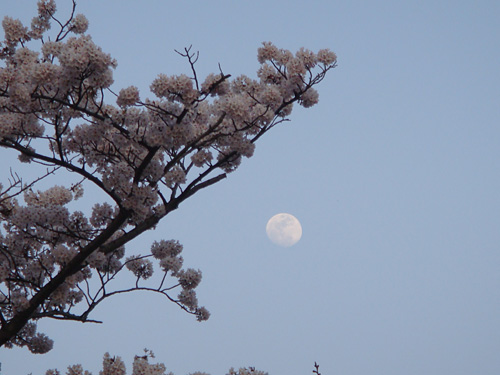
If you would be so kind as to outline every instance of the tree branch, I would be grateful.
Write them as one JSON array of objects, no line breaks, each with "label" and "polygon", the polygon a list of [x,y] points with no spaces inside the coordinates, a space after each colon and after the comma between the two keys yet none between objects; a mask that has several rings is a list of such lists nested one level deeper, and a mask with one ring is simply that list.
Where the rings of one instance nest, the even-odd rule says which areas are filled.
[{"label": "tree branch", "polygon": [[125,223],[130,214],[122,210],[117,216],[102,233],[86,246],[61,269],[58,274],[37,292],[31,299],[27,308],[16,313],[8,323],[3,325],[0,330],[0,347],[8,341],[14,337],[30,319],[35,312],[49,297],[58,287],[64,283],[67,278],[80,270],[88,257],[101,246]]}]

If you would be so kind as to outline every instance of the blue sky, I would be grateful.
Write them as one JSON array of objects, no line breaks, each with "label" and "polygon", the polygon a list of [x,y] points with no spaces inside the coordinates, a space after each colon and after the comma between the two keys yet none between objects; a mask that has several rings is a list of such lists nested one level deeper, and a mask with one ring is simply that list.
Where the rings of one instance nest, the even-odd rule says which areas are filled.
[{"label": "blue sky", "polygon": [[[199,323],[159,297],[139,294],[118,297],[97,309],[94,317],[105,321],[100,325],[45,321],[39,327],[56,341],[54,350],[45,356],[34,356],[24,350],[0,350],[3,375],[43,374],[46,369],[80,363],[97,375],[104,351],[121,356],[128,363],[147,346],[174,374],[185,374],[199,370],[222,375],[232,366],[255,366],[272,374],[308,374],[317,360],[323,375],[468,374],[495,375],[500,372],[500,182],[499,27],[500,3],[496,1],[308,1],[161,1],[81,0],[77,8],[90,20],[90,32],[97,44],[118,60],[114,91],[133,84],[139,87],[144,98],[155,75],[189,73],[188,65],[173,51],[190,45],[201,53],[197,67],[201,76],[217,71],[219,62],[225,73],[254,75],[258,67],[256,52],[262,41],[271,41],[282,48],[330,48],[338,54],[338,66],[319,87],[320,103],[311,109],[296,108],[290,122],[274,129],[257,146],[256,153],[226,180],[190,199],[153,231],[128,247],[133,252],[148,248],[153,240],[177,238],[184,246],[185,264],[204,271],[197,297],[213,313],[210,321]],[[290,212],[302,222],[303,238],[294,247],[280,248],[271,243],[264,232],[268,218],[279,212]],[[2,0],[0,13],[29,21],[36,11],[35,0]],[[69,0],[58,0],[61,15],[67,13]]]}]

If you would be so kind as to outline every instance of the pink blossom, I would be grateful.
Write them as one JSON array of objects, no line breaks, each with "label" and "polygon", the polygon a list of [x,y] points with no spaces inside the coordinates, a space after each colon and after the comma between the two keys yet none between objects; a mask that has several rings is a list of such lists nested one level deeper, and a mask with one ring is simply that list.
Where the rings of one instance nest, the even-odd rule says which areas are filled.
[{"label": "pink blossom", "polygon": [[176,276],[180,270],[182,266],[183,260],[183,258],[179,256],[167,256],[160,259],[160,267],[166,272],[171,271],[172,275]]},{"label": "pink blossom", "polygon": [[131,86],[123,90],[122,88],[120,91],[117,99],[117,103],[120,107],[124,107],[132,105],[139,101],[139,92],[136,86]]},{"label": "pink blossom", "polygon": [[191,160],[192,160],[194,165],[198,167],[202,167],[205,163],[210,163],[213,157],[210,151],[206,150],[201,150],[191,156]]},{"label": "pink blossom", "polygon": [[83,34],[86,30],[87,32],[88,25],[88,21],[86,17],[82,14],[77,14],[73,19],[69,27],[71,31],[75,33],[76,34]]},{"label": "pink blossom", "polygon": [[172,170],[168,171],[165,175],[165,182],[167,186],[172,187],[186,182],[186,175],[184,171],[180,168],[175,166]]},{"label": "pink blossom", "polygon": [[273,44],[270,42],[263,42],[263,47],[258,48],[258,60],[261,64],[267,61],[274,60],[278,57],[280,53],[277,47]]},{"label": "pink blossom", "polygon": [[188,270],[182,270],[176,274],[178,278],[181,286],[186,289],[193,289],[197,287],[201,281],[202,277],[202,274],[200,270],[195,270],[191,268],[186,269]]},{"label": "pink blossom", "polygon": [[[199,80],[188,48],[186,54],[193,74],[168,75],[160,73],[149,86],[156,99],[140,99],[136,85],[121,89],[116,97],[110,89],[117,62],[85,33],[89,23],[84,16],[71,14],[68,21],[57,21],[55,0],[40,0],[38,4],[38,15],[32,20],[30,30],[17,20],[5,16],[2,25],[6,36],[2,46],[0,74],[0,135],[3,147],[16,153],[20,161],[43,166],[36,177],[25,179],[13,172],[8,186],[0,187],[0,214],[3,230],[0,234],[0,244],[6,257],[0,257],[0,296],[1,328],[21,319],[24,325],[4,342],[5,346],[27,346],[32,352],[47,352],[53,343],[46,336],[36,332],[36,321],[49,315],[54,318],[85,321],[97,305],[111,295],[137,289],[147,289],[162,295],[202,321],[211,316],[207,309],[199,306],[195,290],[202,280],[201,271],[191,268],[183,269],[182,244],[173,240],[156,240],[144,256],[131,255],[125,247],[132,239],[155,227],[162,219],[195,193],[223,179],[242,164],[243,158],[253,157],[258,139],[289,116],[295,103],[307,108],[317,103],[319,97],[315,87],[336,64],[336,55],[325,48],[316,53],[303,48],[294,54],[266,41],[256,54],[260,65],[256,79],[240,74],[233,79],[221,71]],[[102,375],[125,375],[125,367],[120,358],[104,357]],[[133,375],[161,375],[165,367],[151,365],[139,358],[134,363]],[[136,276],[135,285],[121,288],[120,282],[114,283],[126,268]],[[84,187],[89,202],[79,211],[72,202],[83,195]],[[31,297],[51,286],[56,284],[47,297],[39,301]],[[71,375],[81,375],[83,368],[74,366],[67,371]],[[57,25],[56,38],[48,35],[51,23]],[[59,186],[51,183],[53,175],[59,176]],[[153,274],[155,264],[162,271],[160,276]],[[155,277],[159,276],[158,285],[149,288]],[[27,43],[31,38],[40,40],[34,43]]]},{"label": "pink blossom", "polygon": [[296,58],[300,60],[303,64],[306,69],[312,69],[316,65],[317,59],[316,54],[315,54],[311,51],[302,47],[296,53]]},{"label": "pink blossom", "polygon": [[333,64],[336,62],[337,58],[336,54],[328,49],[320,49],[317,54],[318,62],[328,66]]},{"label": "pink blossom", "polygon": [[11,43],[29,39],[28,34],[28,28],[24,27],[21,21],[17,19],[14,19],[8,16],[5,16],[2,22],[3,30],[4,28],[5,37],[6,41]]},{"label": "pink blossom", "polygon": [[174,240],[162,240],[158,242],[154,241],[151,247],[151,252],[154,257],[158,259],[162,259],[168,257],[175,257],[179,255],[182,251],[183,247],[178,241]]},{"label": "pink blossom", "polygon": [[318,103],[319,98],[319,94],[314,88],[310,88],[302,95],[301,100],[301,105],[306,108],[308,108]]},{"label": "pink blossom", "polygon": [[127,258],[126,262],[126,266],[135,276],[139,278],[146,279],[150,278],[153,274],[153,264],[150,260],[146,259],[142,259],[136,256]]},{"label": "pink blossom", "polygon": [[179,302],[191,310],[196,310],[198,306],[198,300],[196,294],[196,292],[192,289],[182,289],[180,293],[178,294],[178,298]]}]

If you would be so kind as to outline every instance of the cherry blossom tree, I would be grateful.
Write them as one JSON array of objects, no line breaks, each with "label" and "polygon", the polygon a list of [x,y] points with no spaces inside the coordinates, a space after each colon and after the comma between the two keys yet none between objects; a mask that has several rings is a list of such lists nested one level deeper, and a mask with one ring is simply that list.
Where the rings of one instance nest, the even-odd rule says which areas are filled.
[{"label": "cherry blossom tree", "polygon": [[[132,366],[132,371],[131,375],[175,375],[171,372],[166,373],[166,366],[161,363],[150,363],[148,358],[154,358],[154,354],[149,350],[145,349],[145,356],[135,356]],[[124,363],[120,357],[111,357],[109,353],[105,353],[103,360],[103,370],[98,374],[103,375],[126,375],[126,368]],[[246,368],[240,368],[237,370],[231,367],[226,375],[268,375],[268,373],[258,370],[253,367]],[[69,366],[65,375],[91,375],[91,373],[84,370],[82,366],[80,364]],[[62,375],[60,371],[55,369],[46,371],[46,375]],[[315,363],[315,370],[312,371],[317,375],[322,375],[318,372],[319,366]],[[204,372],[196,372],[189,375],[210,375]]]},{"label": "cherry blossom tree", "polygon": [[[158,75],[149,87],[155,99],[142,99],[135,86],[122,89],[116,95],[111,89],[116,61],[93,42],[87,32],[88,20],[74,10],[65,22],[55,17],[56,7],[54,0],[39,0],[37,15],[28,27],[7,15],[2,22],[5,38],[0,47],[0,146],[15,153],[22,163],[29,163],[37,177],[27,178],[12,170],[6,175],[0,190],[0,306],[0,346],[24,346],[34,353],[44,353],[52,349],[52,340],[37,331],[37,322],[42,318],[96,322],[90,315],[96,306],[116,294],[142,290],[158,293],[201,321],[210,318],[207,309],[199,305],[195,290],[201,280],[201,271],[183,267],[182,245],[175,240],[158,239],[144,255],[127,255],[125,245],[146,231],[150,230],[188,198],[223,179],[240,165],[242,158],[253,156],[256,141],[271,129],[287,120],[295,103],[308,109],[319,101],[315,87],[336,64],[336,55],[326,48],[315,53],[303,48],[294,54],[267,42],[258,50],[259,67],[256,80],[243,75],[234,78],[220,70],[200,80],[194,67],[199,57],[188,48],[180,52],[191,71],[190,75]],[[96,192],[85,196],[88,213],[77,209],[74,201],[84,196],[84,190]],[[127,289],[115,281],[129,271],[135,279]]]},{"label": "cherry blossom tree", "polygon": [[[171,372],[166,373],[166,366],[161,363],[150,363],[148,358],[154,358],[154,353],[146,348],[144,356],[135,356],[132,366],[132,371],[131,375],[175,375]],[[124,363],[120,357],[111,357],[109,353],[105,353],[103,360],[103,370],[98,374],[103,375],[126,375],[126,368]],[[254,367],[250,367],[246,368],[240,368],[237,370],[234,368],[230,368],[227,375],[268,375],[268,373],[258,370]],[[69,366],[65,375],[92,375],[89,372],[84,370],[82,366],[78,364],[78,365]],[[61,375],[61,372],[57,370],[48,370],[45,375]],[[319,366],[315,361],[314,366],[313,374],[318,375],[322,375],[319,371]],[[196,372],[189,375],[210,375],[204,372]]]}]

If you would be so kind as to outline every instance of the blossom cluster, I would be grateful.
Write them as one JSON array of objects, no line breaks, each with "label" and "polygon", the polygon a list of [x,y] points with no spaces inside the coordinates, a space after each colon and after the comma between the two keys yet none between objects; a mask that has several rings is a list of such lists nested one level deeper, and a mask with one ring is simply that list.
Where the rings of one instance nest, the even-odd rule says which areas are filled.
[{"label": "blossom cluster", "polygon": [[148,279],[153,275],[154,271],[153,263],[149,258],[158,259],[160,268],[165,274],[169,274],[177,280],[177,284],[181,289],[177,296],[177,302],[186,310],[196,315],[197,321],[202,321],[207,320],[210,316],[209,311],[204,307],[199,305],[195,289],[200,283],[202,279],[202,271],[191,268],[182,269],[183,262],[183,258],[180,254],[184,248],[177,240],[162,240],[151,245],[151,255],[140,256],[136,255],[128,257],[124,263],[127,269],[133,273],[139,279]]},{"label": "blossom cluster", "polygon": [[[266,42],[258,50],[257,58],[260,64],[256,79],[243,75],[232,78],[222,72],[210,74],[201,82],[196,76],[159,74],[149,87],[156,98],[141,100],[137,86],[121,89],[116,96],[111,89],[116,61],[95,44],[87,32],[88,22],[85,16],[73,13],[66,22],[55,19],[56,6],[54,0],[39,0],[37,15],[28,26],[7,16],[2,22],[5,38],[0,47],[0,146],[18,153],[20,161],[44,166],[47,170],[39,177],[27,182],[13,172],[9,186],[0,189],[0,217],[4,230],[0,235],[0,345],[27,345],[34,353],[49,350],[50,339],[32,330],[36,321],[44,317],[87,321],[96,305],[115,292],[110,285],[122,270],[129,270],[137,279],[135,288],[153,280],[156,271],[171,276],[174,286],[164,285],[164,278],[160,277],[160,287],[140,286],[164,295],[201,321],[209,318],[208,310],[199,306],[195,290],[201,280],[201,271],[190,268],[183,269],[182,246],[174,240],[155,242],[146,255],[126,254],[125,245],[145,231],[153,229],[167,215],[199,190],[215,184],[240,166],[242,159],[254,156],[256,140],[289,117],[295,103],[307,108],[317,103],[319,97],[315,87],[336,64],[336,54],[326,49],[314,52],[303,48],[294,53]],[[35,184],[63,172],[71,175],[67,185],[35,190]],[[83,188],[89,186],[101,193],[86,197],[93,201],[84,212],[74,209],[73,201],[83,195]],[[193,53],[187,48],[184,55],[195,72]],[[96,291],[90,289],[92,275],[97,284]],[[51,34],[52,20],[59,29]],[[170,295],[175,288],[178,295]]]},{"label": "blossom cluster", "polygon": [[117,105],[121,107],[125,107],[133,105],[139,101],[139,92],[136,86],[130,86],[130,87],[123,89],[120,90],[117,100]]},{"label": "blossom cluster", "polygon": [[35,323],[29,322],[22,328],[22,332],[13,340],[5,344],[6,347],[11,348],[15,345],[20,346],[26,345],[32,353],[38,354],[42,354],[47,352],[51,350],[53,346],[53,341],[44,334],[37,332],[37,328]]},{"label": "blossom cluster", "polygon": [[[161,363],[150,363],[148,357],[154,358],[154,354],[146,349],[146,355],[142,356],[135,356],[132,366],[132,371],[131,375],[175,375],[171,372],[167,372],[165,364]],[[99,373],[99,375],[126,375],[127,373],[125,364],[122,359],[118,356],[111,357],[110,353],[105,353],[103,360],[103,369]],[[268,375],[268,373],[252,368],[240,368],[237,370],[231,367],[227,375]],[[65,375],[91,375],[91,373],[84,370],[82,366],[78,364],[78,365],[69,366]],[[60,371],[55,369],[46,371],[45,375],[63,375]],[[188,375],[210,375],[207,373],[198,371]]]}]

